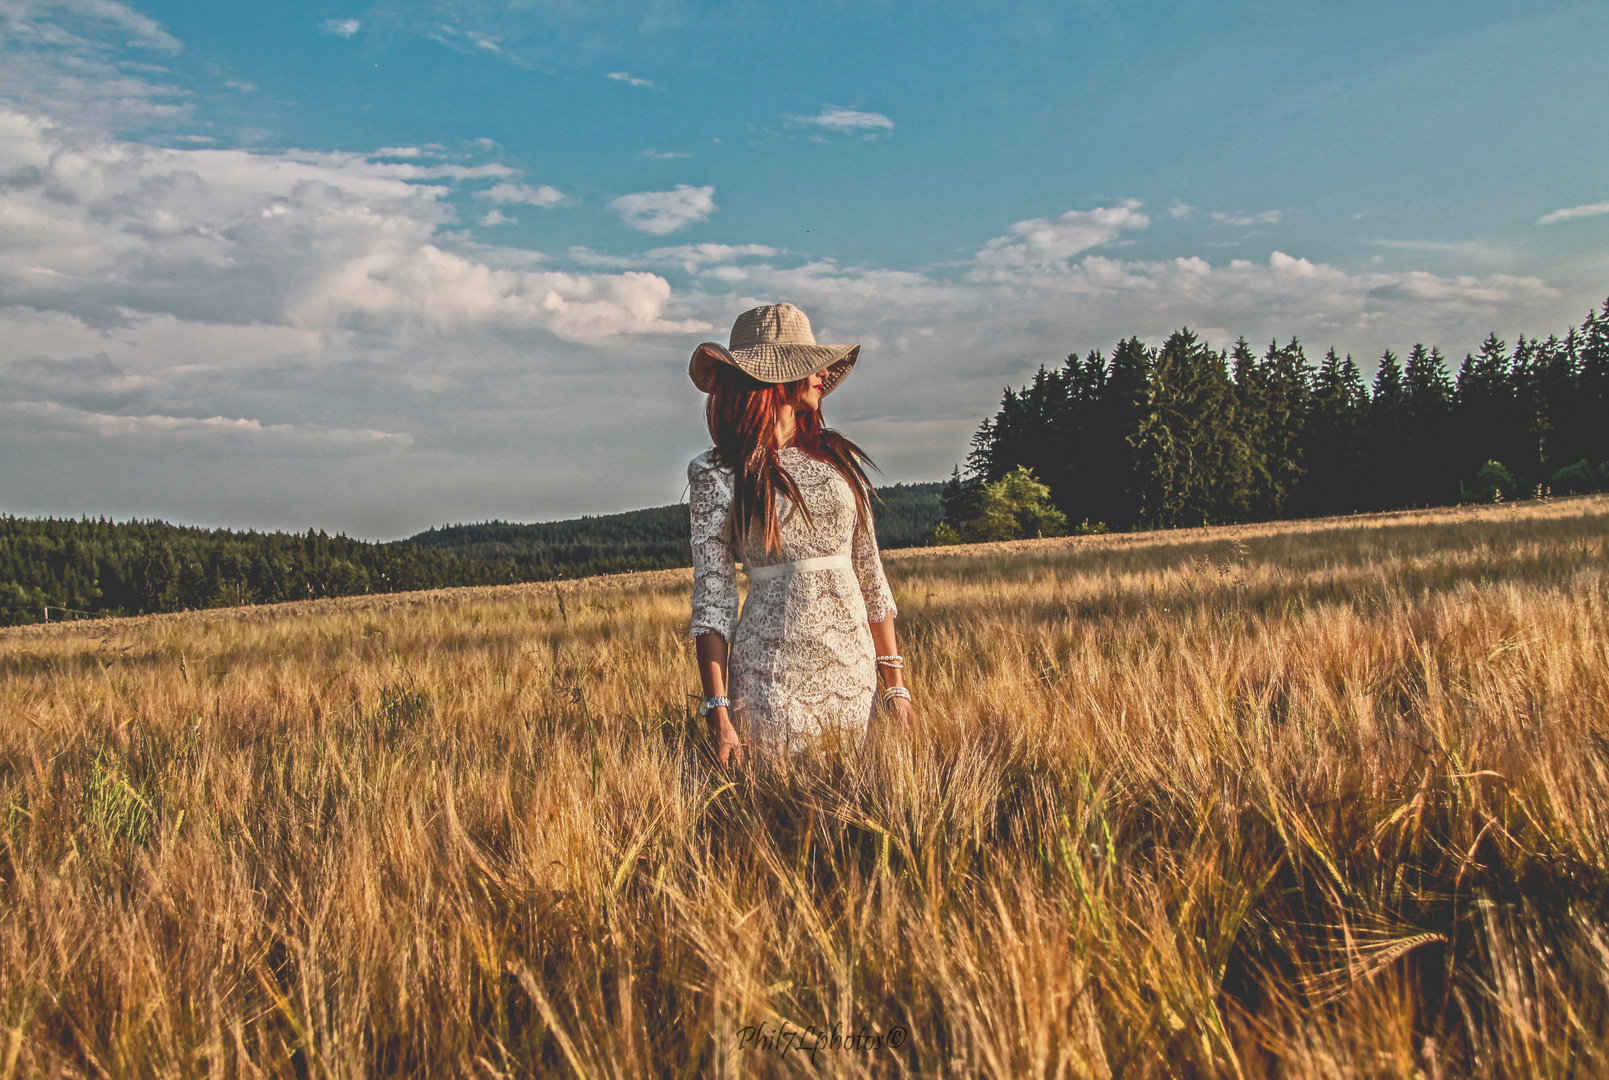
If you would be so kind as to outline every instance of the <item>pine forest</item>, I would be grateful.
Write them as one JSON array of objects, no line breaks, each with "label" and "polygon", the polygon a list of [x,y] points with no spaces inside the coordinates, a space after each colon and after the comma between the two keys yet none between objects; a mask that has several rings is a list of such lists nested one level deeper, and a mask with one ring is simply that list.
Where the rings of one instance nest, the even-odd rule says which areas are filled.
[{"label": "pine forest", "polygon": [[1369,385],[1355,359],[1329,350],[1315,365],[1299,341],[1273,342],[1259,355],[1244,338],[1218,352],[1184,328],[1154,348],[1133,337],[1118,343],[1110,357],[1097,350],[1038,373],[1030,385],[1005,393],[999,412],[977,430],[966,470],[955,471],[943,494],[946,528],[965,540],[989,488],[1028,473],[1046,489],[1056,517],[1088,531],[1195,526],[1581,493],[1609,489],[1609,305],[1574,329],[1542,340],[1519,337],[1512,350],[1493,333],[1453,369],[1439,349],[1416,343],[1403,357],[1386,350]]}]

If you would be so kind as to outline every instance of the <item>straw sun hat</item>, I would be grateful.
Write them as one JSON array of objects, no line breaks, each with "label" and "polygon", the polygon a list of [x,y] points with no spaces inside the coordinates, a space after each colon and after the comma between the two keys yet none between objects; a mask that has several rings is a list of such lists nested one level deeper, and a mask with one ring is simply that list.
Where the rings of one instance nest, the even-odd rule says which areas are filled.
[{"label": "straw sun hat", "polygon": [[832,391],[849,373],[858,358],[860,345],[817,345],[806,314],[790,303],[754,307],[738,316],[732,328],[728,348],[713,342],[702,343],[694,350],[688,370],[693,383],[706,394],[714,390],[718,368],[722,363],[736,368],[761,381],[771,383],[789,383],[819,372],[823,374],[822,396]]}]

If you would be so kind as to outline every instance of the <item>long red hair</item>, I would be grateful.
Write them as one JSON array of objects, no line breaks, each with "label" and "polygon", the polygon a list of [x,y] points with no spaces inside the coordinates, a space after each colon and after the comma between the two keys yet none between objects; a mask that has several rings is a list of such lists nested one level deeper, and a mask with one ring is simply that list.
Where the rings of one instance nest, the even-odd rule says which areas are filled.
[{"label": "long red hair", "polygon": [[[765,383],[730,365],[721,365],[706,404],[706,420],[720,462],[733,470],[735,479],[733,517],[735,537],[748,537],[754,524],[759,524],[767,554],[781,552],[781,531],[776,496],[780,491],[809,522],[810,513],[795,482],[779,464],[776,428],[783,407],[805,389],[808,379],[784,384]],[[843,435],[825,426],[820,410],[795,409],[796,432],[792,445],[810,456],[829,464],[845,478],[854,494],[858,520],[863,527],[869,524],[871,487],[864,466],[876,467],[867,454]]]}]

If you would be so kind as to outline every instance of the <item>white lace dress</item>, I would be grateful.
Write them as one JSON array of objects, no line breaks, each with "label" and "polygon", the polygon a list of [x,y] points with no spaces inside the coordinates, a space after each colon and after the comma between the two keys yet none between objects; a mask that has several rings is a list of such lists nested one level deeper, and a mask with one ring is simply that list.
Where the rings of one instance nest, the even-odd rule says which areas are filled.
[{"label": "white lace dress", "polygon": [[[720,633],[731,645],[727,678],[734,725],[752,744],[797,749],[832,729],[851,734],[862,731],[873,714],[876,686],[875,653],[868,624],[897,614],[871,527],[859,528],[852,489],[833,467],[791,446],[780,451],[780,464],[794,480],[812,517],[809,523],[779,494],[782,553],[766,556],[758,534],[734,542],[731,523],[734,478],[730,469],[715,463],[713,449],[695,458],[689,465],[692,560],[694,564],[691,634]],[[740,557],[746,569],[833,556],[849,556],[849,566],[802,570],[752,582],[740,616],[735,561]]]}]

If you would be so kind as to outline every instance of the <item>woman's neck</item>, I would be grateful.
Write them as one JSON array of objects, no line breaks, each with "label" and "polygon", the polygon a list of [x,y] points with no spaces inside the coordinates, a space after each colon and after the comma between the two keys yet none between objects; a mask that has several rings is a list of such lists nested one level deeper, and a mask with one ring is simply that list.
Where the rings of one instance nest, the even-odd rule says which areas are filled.
[{"label": "woman's neck", "polygon": [[775,429],[777,449],[784,448],[792,444],[797,432],[797,423],[794,410],[790,407],[784,406],[779,413]]}]

